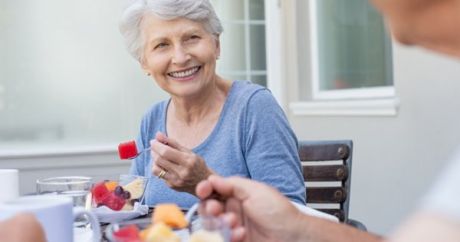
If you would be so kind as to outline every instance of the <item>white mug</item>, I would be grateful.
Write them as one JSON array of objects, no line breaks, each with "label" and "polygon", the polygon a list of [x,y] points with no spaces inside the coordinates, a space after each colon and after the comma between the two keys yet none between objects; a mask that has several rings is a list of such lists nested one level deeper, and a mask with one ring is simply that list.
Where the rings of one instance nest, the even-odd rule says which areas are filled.
[{"label": "white mug", "polygon": [[14,169],[0,169],[0,184],[3,184],[2,189],[0,193],[0,203],[15,199],[19,196],[19,179],[18,170]]},{"label": "white mug", "polygon": [[68,197],[52,196],[40,195],[42,196],[26,196],[0,204],[0,221],[11,217],[20,212],[31,212],[36,216],[43,228],[48,242],[73,242],[74,236],[74,219],[82,215],[86,215],[89,219],[93,232],[93,242],[100,241],[101,235],[99,223],[96,217],[91,212],[79,207],[73,208],[72,199]]}]

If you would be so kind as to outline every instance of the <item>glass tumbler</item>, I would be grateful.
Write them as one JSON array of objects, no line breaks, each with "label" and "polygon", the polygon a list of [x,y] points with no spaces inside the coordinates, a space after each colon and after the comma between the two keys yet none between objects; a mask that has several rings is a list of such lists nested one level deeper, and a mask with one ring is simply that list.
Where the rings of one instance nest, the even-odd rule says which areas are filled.
[{"label": "glass tumbler", "polygon": [[92,180],[90,177],[76,176],[66,176],[64,177],[54,177],[42,179],[38,179],[36,182],[36,188],[39,195],[47,194],[48,195],[55,195],[71,197],[73,201],[73,207],[87,207],[87,196],[90,191],[92,184]]}]

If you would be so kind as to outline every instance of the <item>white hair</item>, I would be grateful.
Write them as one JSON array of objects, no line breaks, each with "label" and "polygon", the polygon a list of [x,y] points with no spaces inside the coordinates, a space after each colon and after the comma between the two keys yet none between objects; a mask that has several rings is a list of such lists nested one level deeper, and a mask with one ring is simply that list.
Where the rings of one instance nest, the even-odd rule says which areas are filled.
[{"label": "white hair", "polygon": [[129,53],[137,60],[141,62],[144,45],[140,28],[143,18],[147,14],[154,14],[158,17],[167,20],[169,20],[183,17],[187,19],[203,23],[206,30],[210,33],[218,36],[223,32],[223,28],[219,19],[216,14],[214,9],[209,0],[134,0],[123,12],[119,27],[120,31],[124,38]]}]

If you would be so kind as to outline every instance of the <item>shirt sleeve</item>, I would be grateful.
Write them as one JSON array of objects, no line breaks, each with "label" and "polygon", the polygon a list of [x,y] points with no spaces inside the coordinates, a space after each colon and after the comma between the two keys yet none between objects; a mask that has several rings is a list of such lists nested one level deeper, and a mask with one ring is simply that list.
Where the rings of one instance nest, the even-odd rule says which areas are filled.
[{"label": "shirt sleeve", "polygon": [[451,218],[457,220],[455,221],[460,221],[460,149],[453,157],[453,158],[438,178],[438,179],[422,202],[422,209],[437,213]]},{"label": "shirt sleeve", "polygon": [[266,89],[262,89],[253,93],[247,104],[246,117],[244,126],[243,143],[245,157],[249,173],[251,178],[268,184],[276,188],[287,197],[293,201],[301,204],[305,204],[306,197],[305,192],[305,188],[298,151],[298,144],[297,139],[286,118],[283,111],[269,91]]}]

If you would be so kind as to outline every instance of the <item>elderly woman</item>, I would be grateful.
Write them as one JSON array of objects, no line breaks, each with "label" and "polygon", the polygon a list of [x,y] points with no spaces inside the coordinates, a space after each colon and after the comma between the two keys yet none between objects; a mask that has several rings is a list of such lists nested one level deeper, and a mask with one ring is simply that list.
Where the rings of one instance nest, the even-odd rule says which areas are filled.
[{"label": "elderly woman", "polygon": [[153,78],[160,87],[170,94],[170,99],[153,105],[147,112],[142,121],[138,142],[139,149],[151,148],[151,152],[145,152],[132,163],[131,173],[150,177],[146,192],[146,203],[150,205],[165,202],[173,202],[184,208],[189,207],[198,201],[194,194],[196,185],[212,174],[227,176],[235,175],[262,181],[275,187],[294,202],[305,203],[305,189],[298,154],[296,138],[283,112],[267,88],[244,81],[235,81],[227,80],[216,74],[216,62],[220,54],[220,46],[219,37],[223,30],[220,22],[209,0],[137,0],[125,10],[120,26],[120,30],[125,38],[129,52],[137,60],[145,73]]}]

